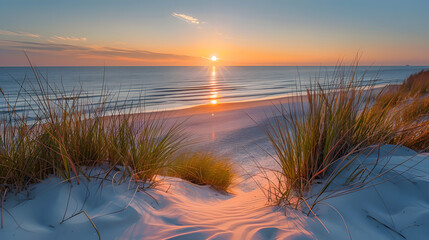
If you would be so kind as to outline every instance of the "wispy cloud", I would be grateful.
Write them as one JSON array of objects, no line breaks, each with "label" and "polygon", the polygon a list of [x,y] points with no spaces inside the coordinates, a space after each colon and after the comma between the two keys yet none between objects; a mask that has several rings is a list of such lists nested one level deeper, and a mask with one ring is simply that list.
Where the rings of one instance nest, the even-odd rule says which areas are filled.
[{"label": "wispy cloud", "polygon": [[57,54],[61,53],[73,54],[84,57],[94,56],[105,57],[120,57],[129,59],[140,60],[195,60],[200,58],[191,56],[165,53],[151,52],[151,51],[120,48],[93,46],[79,46],[71,44],[64,44],[48,42],[17,41],[0,40],[0,49],[9,50],[28,51]]},{"label": "wispy cloud", "polygon": [[39,38],[40,36],[40,35],[24,32],[14,32],[5,30],[1,30],[0,28],[0,35],[15,36],[26,37]]},{"label": "wispy cloud", "polygon": [[65,37],[61,36],[54,36],[50,38],[54,40],[69,41],[85,41],[88,39],[84,37],[81,38],[77,37],[63,36]]},{"label": "wispy cloud", "polygon": [[199,18],[198,20],[197,18],[187,15],[174,12],[171,14],[174,18],[175,17],[190,24],[198,24],[196,25],[200,24]]},{"label": "wispy cloud", "polygon": [[0,46],[2,46],[11,50],[36,51],[85,51],[89,49],[91,49],[87,47],[79,46],[67,44],[49,43],[36,42],[28,41],[16,41],[0,40]]}]

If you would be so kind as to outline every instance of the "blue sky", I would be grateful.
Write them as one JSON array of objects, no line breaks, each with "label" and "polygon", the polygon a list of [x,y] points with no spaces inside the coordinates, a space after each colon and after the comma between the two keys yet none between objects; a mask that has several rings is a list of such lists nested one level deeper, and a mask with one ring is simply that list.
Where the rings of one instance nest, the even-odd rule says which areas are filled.
[{"label": "blue sky", "polygon": [[360,1],[341,1],[337,0],[313,1],[256,1],[252,0],[240,1],[177,1],[120,1],[116,0],[90,1],[15,0],[11,1],[0,0],[0,65],[26,65],[23,50],[39,65],[200,65],[205,63],[210,56],[215,55],[226,65],[333,65],[339,59],[351,59],[360,51],[362,64],[389,65],[429,65],[429,13],[429,1],[400,1],[396,0]]}]

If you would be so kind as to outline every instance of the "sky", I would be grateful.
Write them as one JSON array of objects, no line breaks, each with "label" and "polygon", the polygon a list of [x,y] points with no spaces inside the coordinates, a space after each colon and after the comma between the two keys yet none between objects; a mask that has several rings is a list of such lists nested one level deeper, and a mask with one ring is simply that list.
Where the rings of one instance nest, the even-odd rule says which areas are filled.
[{"label": "sky", "polygon": [[214,1],[202,0],[147,0],[77,0],[69,1],[47,0],[0,0],[0,66],[28,66],[25,52],[33,64],[40,66],[101,66],[208,65],[212,56],[217,56],[220,65],[335,65],[340,61],[347,61],[359,55],[361,65],[429,65],[429,0],[364,0],[356,1],[334,0],[293,0],[218,0]]}]

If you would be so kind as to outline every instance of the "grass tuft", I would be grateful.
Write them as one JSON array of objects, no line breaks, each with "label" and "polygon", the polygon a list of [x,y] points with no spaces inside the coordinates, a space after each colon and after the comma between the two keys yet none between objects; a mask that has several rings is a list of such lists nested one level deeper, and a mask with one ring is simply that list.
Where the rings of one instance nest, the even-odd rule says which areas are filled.
[{"label": "grass tuft", "polygon": [[139,183],[143,185],[147,184],[152,185],[155,183],[155,178],[166,168],[169,161],[175,156],[176,152],[189,144],[188,140],[181,123],[169,123],[165,120],[160,115],[150,114],[145,115],[142,119],[135,119],[130,114],[118,116],[113,119],[116,127],[109,131],[108,140],[109,147],[108,152],[109,160],[112,165],[120,165],[124,166],[126,175],[130,176]]},{"label": "grass tuft", "polygon": [[[124,101],[124,106],[119,106],[114,100],[114,96],[103,89],[99,99],[93,100],[82,91],[73,91],[69,92],[51,85],[34,67],[35,81],[21,85],[20,93],[15,101],[10,101],[5,93],[0,89],[7,107],[0,117],[0,196],[6,193],[24,191],[30,183],[40,182],[51,174],[62,178],[71,183],[71,179],[76,179],[79,185],[79,176],[84,176],[90,179],[91,172],[97,167],[108,164],[111,168],[106,171],[106,176],[114,169],[122,169],[123,179],[133,179],[142,188],[153,187],[158,176],[179,150],[188,145],[187,136],[184,131],[183,124],[167,119],[165,115],[160,113],[152,114],[148,113],[136,115],[130,112],[124,113],[123,109],[142,108],[142,101],[131,102]],[[28,102],[27,110],[19,113],[14,105],[18,100]],[[31,122],[27,116],[32,116]]]},{"label": "grass tuft", "polygon": [[[266,129],[266,133],[275,151],[274,158],[281,170],[275,173],[277,183],[271,179],[267,195],[270,201],[276,204],[300,206],[300,202],[306,202],[306,196],[315,180],[323,178],[328,174],[331,181],[356,158],[349,156],[368,146],[386,143],[401,144],[416,149],[428,149],[429,144],[428,99],[426,89],[429,84],[429,72],[421,72],[415,75],[411,75],[400,87],[389,87],[386,91],[382,91],[374,98],[373,84],[364,84],[364,75],[358,76],[356,64],[356,68],[338,67],[334,73],[326,78],[323,84],[317,82],[307,90],[307,94],[300,97],[299,103],[278,107],[276,116],[271,121]],[[342,167],[338,168],[339,161],[346,161],[341,163]],[[327,190],[325,186],[321,191]]]},{"label": "grass tuft", "polygon": [[200,151],[201,152],[185,153],[181,154],[174,159],[169,170],[169,174],[199,185],[209,185],[215,189],[226,192],[228,191],[235,178],[236,174],[232,163],[229,158],[218,156],[214,154]]}]

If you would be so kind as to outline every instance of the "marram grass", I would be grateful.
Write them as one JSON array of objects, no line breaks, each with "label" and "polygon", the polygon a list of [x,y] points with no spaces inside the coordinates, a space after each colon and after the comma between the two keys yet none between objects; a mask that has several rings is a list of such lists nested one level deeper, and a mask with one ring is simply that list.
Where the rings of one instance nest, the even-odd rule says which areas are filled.
[{"label": "marram grass", "polygon": [[[6,94],[1,91],[8,108],[1,116],[0,127],[0,195],[4,196],[8,192],[17,192],[27,189],[29,185],[40,181],[52,174],[72,183],[71,179],[75,179],[79,184],[79,178],[84,176],[90,179],[89,173],[96,167],[108,164],[111,168],[106,175],[117,165],[122,168],[122,179],[132,179],[142,188],[152,187],[156,181],[156,177],[179,150],[188,145],[187,136],[181,123],[166,121],[163,114],[144,114],[137,116],[122,111],[123,107],[119,106],[113,101],[114,97],[105,92],[100,93],[102,97],[94,102],[89,101],[81,91],[67,93],[63,90],[50,85],[48,81],[40,76],[35,68],[36,85],[22,86],[28,98],[22,100],[34,103],[27,112],[18,113]],[[141,107],[141,101],[123,103],[135,107]],[[37,120],[30,122],[26,116],[35,115]],[[120,114],[111,115],[112,112]]]},{"label": "marram grass", "polygon": [[[300,99],[299,103],[276,107],[277,114],[271,120],[266,128],[266,133],[275,151],[274,159],[280,168],[269,182],[267,193],[268,200],[274,204],[299,206],[303,201],[307,204],[306,200],[307,194],[316,179],[326,178],[330,179],[318,195],[320,196],[327,187],[343,168],[333,170],[333,166],[339,161],[347,161],[345,165],[350,164],[355,158],[349,157],[366,147],[386,143],[401,144],[417,150],[427,150],[429,145],[429,131],[427,102],[428,96],[426,90],[429,83],[429,72],[423,72],[412,76],[400,86],[390,91],[382,91],[377,94],[373,91],[372,84],[364,84],[364,75],[358,76],[357,67],[353,69],[338,67],[334,73],[326,78],[324,83],[314,83]],[[411,98],[417,99],[410,103]],[[416,88],[413,84],[420,86]]]},{"label": "marram grass", "polygon": [[236,173],[233,164],[229,158],[213,154],[209,152],[199,151],[200,152],[183,153],[177,156],[171,163],[169,171],[169,175],[177,177],[199,185],[209,185],[215,189],[226,192],[229,190],[236,176]]},{"label": "marram grass", "polygon": [[115,123],[113,128],[109,131],[107,143],[108,145],[108,158],[112,165],[120,165],[124,166],[125,176],[130,176],[135,180],[142,185],[148,184],[151,185],[155,182],[155,178],[166,168],[169,161],[175,156],[176,152],[189,144],[188,140],[181,123],[169,123],[161,118],[163,116],[156,116],[153,114],[148,114],[137,120],[129,115],[121,115],[114,118]]}]

